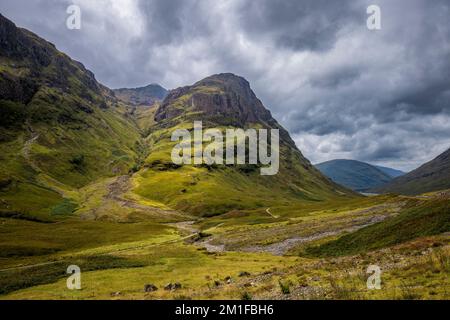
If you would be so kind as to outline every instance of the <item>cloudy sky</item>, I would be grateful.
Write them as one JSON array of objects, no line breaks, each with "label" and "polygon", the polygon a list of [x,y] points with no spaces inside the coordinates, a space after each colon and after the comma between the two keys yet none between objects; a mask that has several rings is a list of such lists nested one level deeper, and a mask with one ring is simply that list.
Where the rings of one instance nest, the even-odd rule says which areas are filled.
[{"label": "cloudy sky", "polygon": [[[314,163],[337,158],[349,158],[409,170],[433,158],[450,147],[450,0],[380,0],[338,1],[311,0],[20,0],[1,0],[0,12],[20,26],[28,28],[46,39],[94,72],[98,80],[112,88],[140,86],[155,82],[169,88],[190,84],[213,73],[233,72],[246,78],[265,105],[290,132],[304,154]],[[82,30],[66,29],[66,10],[69,4],[78,4],[82,11]],[[368,16],[366,9],[373,3],[381,8],[381,30],[368,30],[366,23]]]}]

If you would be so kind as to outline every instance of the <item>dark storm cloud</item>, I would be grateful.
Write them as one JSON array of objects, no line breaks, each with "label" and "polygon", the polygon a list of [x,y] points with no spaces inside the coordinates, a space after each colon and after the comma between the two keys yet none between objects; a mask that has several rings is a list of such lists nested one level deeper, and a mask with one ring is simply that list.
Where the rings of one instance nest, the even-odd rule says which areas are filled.
[{"label": "dark storm cloud", "polygon": [[[256,93],[279,121],[288,128],[303,153],[314,162],[338,158],[352,158],[397,167],[408,170],[432,158],[450,146],[450,4],[448,0],[371,0],[349,1],[299,0],[232,0],[220,1],[198,0],[40,0],[36,1],[4,0],[0,3],[0,11],[19,25],[28,28],[47,39],[92,70],[100,81],[111,87],[132,87],[156,82],[170,88],[192,83],[213,73],[232,72],[246,77]],[[65,28],[66,7],[73,2],[82,8],[82,30],[75,31]],[[366,7],[372,4],[381,6],[382,30],[370,31],[366,28]]]},{"label": "dark storm cloud", "polygon": [[277,45],[291,48],[295,50],[326,50],[332,47],[337,37],[337,33],[350,24],[362,23],[361,6],[355,5],[355,1],[338,1],[316,0],[292,1],[276,0],[247,1],[243,0],[239,9],[239,15],[240,21],[244,30],[252,35],[259,37],[270,37]]}]

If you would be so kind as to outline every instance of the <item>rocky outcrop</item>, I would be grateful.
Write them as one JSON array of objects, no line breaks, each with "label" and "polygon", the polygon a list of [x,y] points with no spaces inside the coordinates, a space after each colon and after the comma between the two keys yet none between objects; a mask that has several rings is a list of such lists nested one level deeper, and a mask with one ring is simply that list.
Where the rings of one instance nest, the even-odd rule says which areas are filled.
[{"label": "rocky outcrop", "polygon": [[21,102],[27,104],[38,90],[43,87],[51,88],[67,94],[75,94],[88,101],[100,104],[104,101],[103,95],[114,96],[97,82],[93,73],[88,70],[79,62],[73,60],[66,55],[58,51],[53,44],[39,37],[30,31],[16,27],[13,23],[0,14],[0,60],[4,66],[0,72],[0,99]]},{"label": "rocky outcrop", "polygon": [[229,121],[231,125],[236,125],[243,126],[248,123],[267,122],[273,118],[270,113],[262,104],[251,89],[248,81],[243,78],[230,73],[226,73],[211,76],[200,81],[191,86],[183,87],[170,91],[168,95],[155,114],[155,121],[161,121],[168,119],[172,119],[187,111],[200,112],[209,116],[225,119]]},{"label": "rocky outcrop", "polygon": [[114,93],[117,98],[129,104],[136,106],[144,105],[149,106],[153,105],[156,102],[161,101],[165,98],[167,94],[167,90],[161,86],[157,84],[151,84],[145,87],[133,88],[127,88],[115,89]]}]

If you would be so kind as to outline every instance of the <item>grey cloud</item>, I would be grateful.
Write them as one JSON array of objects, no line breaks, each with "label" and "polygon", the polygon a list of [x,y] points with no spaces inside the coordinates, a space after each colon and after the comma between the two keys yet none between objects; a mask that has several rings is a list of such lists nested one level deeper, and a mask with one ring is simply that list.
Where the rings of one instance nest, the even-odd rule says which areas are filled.
[{"label": "grey cloud", "polygon": [[360,7],[355,5],[355,1],[336,1],[316,0],[294,1],[272,0],[263,0],[261,1],[243,1],[239,9],[239,16],[244,30],[253,36],[260,37],[268,36],[278,45],[283,46],[297,50],[304,50],[323,51],[331,48],[336,40],[338,31],[352,23],[361,22]]},{"label": "grey cloud", "polygon": [[[446,0],[363,0],[359,1],[289,0],[236,0],[220,1],[198,0],[131,0],[127,1],[91,0],[3,0],[0,4],[0,11],[19,25],[27,28],[54,43],[61,50],[83,63],[96,74],[97,79],[111,87],[133,87],[155,82],[169,88],[190,84],[213,73],[232,72],[247,78],[258,96],[280,122],[290,130],[302,152],[314,162],[344,157],[394,166],[409,170],[450,147],[450,23],[450,3]],[[83,28],[79,31],[65,29],[66,7],[72,2],[80,4],[83,14]],[[382,14],[382,30],[369,32],[366,27],[366,7],[370,4],[380,5]]]}]

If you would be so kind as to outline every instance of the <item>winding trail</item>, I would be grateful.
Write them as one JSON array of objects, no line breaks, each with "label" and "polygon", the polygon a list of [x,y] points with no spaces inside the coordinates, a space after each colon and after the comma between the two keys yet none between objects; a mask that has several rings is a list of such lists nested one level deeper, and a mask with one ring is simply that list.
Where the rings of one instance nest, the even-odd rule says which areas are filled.
[{"label": "winding trail", "polygon": [[23,156],[29,165],[37,172],[41,172],[40,168],[37,166],[31,158],[30,154],[31,148],[34,142],[39,138],[39,134],[32,131],[32,135],[30,139],[25,142],[22,151]]}]

